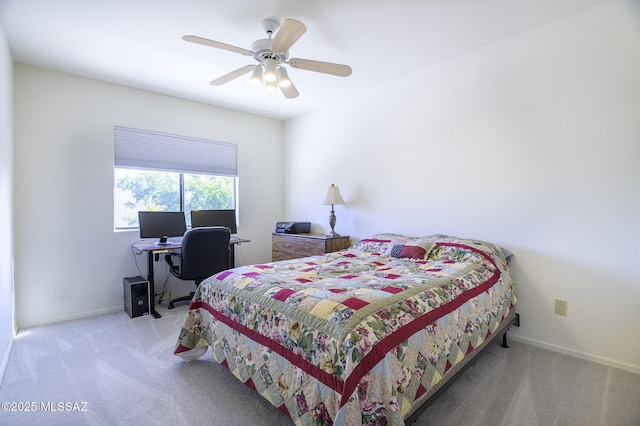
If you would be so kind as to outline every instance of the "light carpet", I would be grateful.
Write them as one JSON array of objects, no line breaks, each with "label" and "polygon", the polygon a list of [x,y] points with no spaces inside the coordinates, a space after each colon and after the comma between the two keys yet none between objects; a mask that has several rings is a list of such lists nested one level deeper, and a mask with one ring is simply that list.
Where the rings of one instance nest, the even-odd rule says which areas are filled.
[{"label": "light carpet", "polygon": [[[16,339],[0,389],[1,425],[131,425],[144,423],[158,425],[279,425],[292,424],[290,419],[236,379],[229,370],[217,364],[208,352],[200,360],[187,364],[172,354],[187,306],[179,305],[173,310],[157,307],[163,318],[140,317],[133,319],[121,312],[38,327],[22,331]],[[438,399],[414,424],[419,425],[565,425],[640,426],[640,375],[512,341],[509,350],[493,343],[471,368]],[[3,411],[8,407],[17,411]]]}]

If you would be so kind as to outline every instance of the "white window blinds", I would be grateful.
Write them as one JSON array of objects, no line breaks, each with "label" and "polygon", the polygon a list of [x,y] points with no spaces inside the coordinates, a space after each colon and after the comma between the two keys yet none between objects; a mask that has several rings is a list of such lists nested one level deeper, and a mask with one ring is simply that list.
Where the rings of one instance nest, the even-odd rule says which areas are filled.
[{"label": "white window blinds", "polygon": [[157,170],[199,174],[210,174],[237,177],[237,145],[235,144],[207,140],[116,126],[114,129],[115,167]]}]

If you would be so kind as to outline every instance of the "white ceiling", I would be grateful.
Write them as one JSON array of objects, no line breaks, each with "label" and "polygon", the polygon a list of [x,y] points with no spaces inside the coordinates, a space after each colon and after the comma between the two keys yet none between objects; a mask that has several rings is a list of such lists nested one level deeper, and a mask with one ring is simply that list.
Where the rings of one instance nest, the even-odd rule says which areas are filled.
[{"label": "white ceiling", "polygon": [[[0,0],[0,17],[15,61],[180,97],[283,120],[294,117],[344,97],[454,56],[589,7],[604,0],[254,0]],[[209,81],[242,66],[256,63],[251,57],[182,41],[182,35],[192,34],[248,49],[255,40],[265,37],[261,22],[267,17],[298,19],[307,26],[307,31],[290,50],[290,56],[346,64],[353,68],[353,75],[344,78],[291,68],[288,73],[300,92],[299,98],[269,97],[265,90],[250,85],[248,74],[220,87],[209,86]]]}]

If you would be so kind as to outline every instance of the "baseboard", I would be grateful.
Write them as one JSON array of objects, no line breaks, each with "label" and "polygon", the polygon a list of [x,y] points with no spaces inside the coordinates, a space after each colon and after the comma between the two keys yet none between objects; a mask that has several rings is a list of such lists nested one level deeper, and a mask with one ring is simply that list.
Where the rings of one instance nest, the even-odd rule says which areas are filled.
[{"label": "baseboard", "polygon": [[29,323],[19,324],[18,330],[23,330],[34,327],[78,319],[113,313],[121,311],[124,312],[123,304],[116,307],[112,307],[94,311],[86,312],[79,314],[56,318],[46,321]]},{"label": "baseboard", "polygon": [[12,338],[7,348],[7,350],[2,359],[2,363],[0,365],[0,386],[2,385],[4,377],[11,353],[14,340],[14,338]]},{"label": "baseboard", "polygon": [[640,374],[640,366],[636,366],[597,356],[550,344],[536,340],[512,334],[508,334],[508,338],[512,340],[557,352],[605,365],[628,371],[633,373]]}]

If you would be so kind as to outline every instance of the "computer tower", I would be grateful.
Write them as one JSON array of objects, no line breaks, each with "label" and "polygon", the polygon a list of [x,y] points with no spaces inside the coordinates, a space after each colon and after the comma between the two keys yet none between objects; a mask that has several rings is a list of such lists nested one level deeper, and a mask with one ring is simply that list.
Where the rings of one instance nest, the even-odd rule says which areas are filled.
[{"label": "computer tower", "polygon": [[139,276],[127,277],[123,279],[124,305],[124,309],[131,318],[147,315],[150,313],[150,302],[149,285],[148,281]]}]

